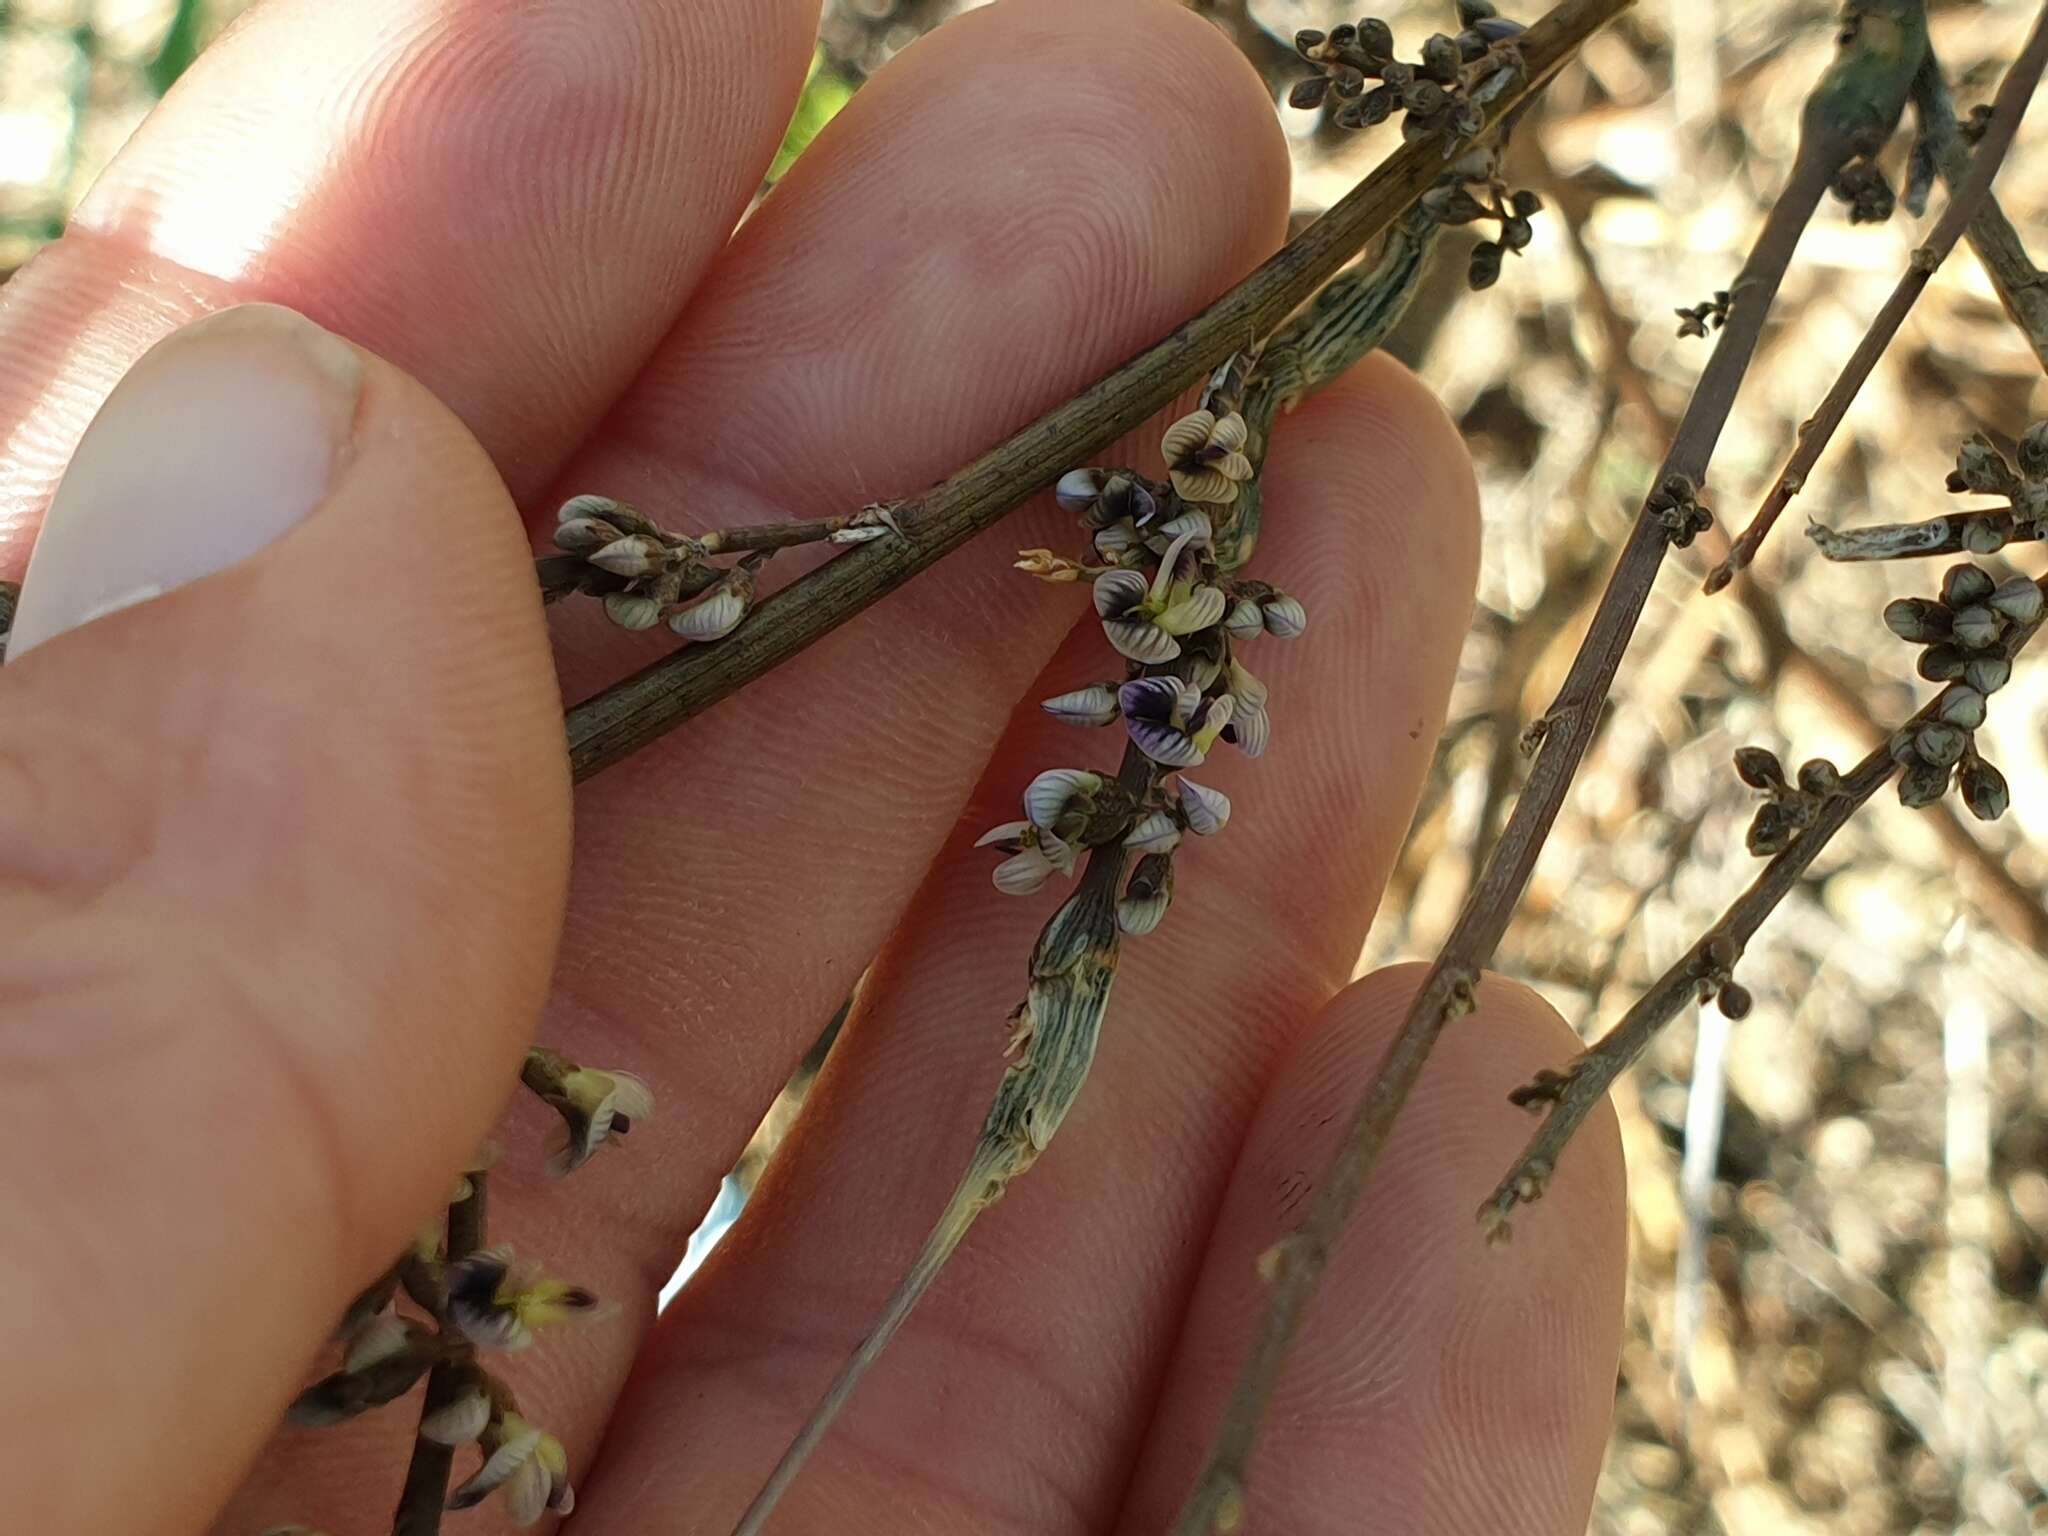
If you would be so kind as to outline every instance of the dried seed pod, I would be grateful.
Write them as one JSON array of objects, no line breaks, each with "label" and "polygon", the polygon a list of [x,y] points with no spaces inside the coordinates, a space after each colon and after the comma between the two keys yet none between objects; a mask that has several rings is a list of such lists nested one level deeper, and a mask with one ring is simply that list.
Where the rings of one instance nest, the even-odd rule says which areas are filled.
[{"label": "dried seed pod", "polygon": [[2038,620],[2043,612],[2044,602],[2042,588],[2033,580],[2024,576],[2016,576],[1998,585],[1988,597],[1988,606],[2005,617],[2017,623],[2027,624]]},{"label": "dried seed pod", "polygon": [[1432,35],[1425,40],[1420,50],[1421,70],[1425,77],[1441,85],[1451,85],[1457,81],[1462,61],[1459,45],[1452,37],[1440,33]]},{"label": "dried seed pod", "polygon": [[1989,573],[1971,564],[1963,563],[1952,567],[1944,574],[1941,590],[1941,600],[1952,610],[1987,599],[1995,589],[1996,583]]},{"label": "dried seed pod", "polygon": [[1475,291],[1481,291],[1491,287],[1499,279],[1505,249],[1496,242],[1486,241],[1474,246],[1468,269],[1468,286]]},{"label": "dried seed pod", "polygon": [[1288,94],[1288,104],[1296,109],[1311,110],[1322,105],[1331,88],[1331,76],[1318,74],[1296,82]]},{"label": "dried seed pod", "polygon": [[1798,830],[1786,816],[1781,806],[1774,802],[1767,802],[1757,808],[1747,831],[1746,845],[1752,854],[1758,856],[1776,855],[1791,844]]},{"label": "dried seed pod", "polygon": [[1900,803],[1907,808],[1922,808],[1934,804],[1946,793],[1953,771],[1952,766],[1940,766],[1922,761],[1909,764],[1900,777],[1898,791]]},{"label": "dried seed pod", "polygon": [[1939,719],[1968,731],[1981,727],[1986,717],[1986,700],[1984,694],[1966,685],[1952,683],[1937,700],[1936,712]]},{"label": "dried seed pod", "polygon": [[1781,763],[1775,754],[1761,747],[1747,746],[1737,750],[1733,758],[1738,777],[1750,787],[1762,790],[1776,789],[1785,787],[1785,779]]},{"label": "dried seed pod", "polygon": [[1926,645],[1948,638],[1951,626],[1950,610],[1940,603],[1918,598],[1901,598],[1888,603],[1883,611],[1883,620],[1887,628],[1900,638],[1911,643]]},{"label": "dried seed pod", "polygon": [[1986,695],[1999,691],[2010,679],[2013,663],[2003,655],[1992,654],[1973,658],[1964,666],[1963,679],[1969,686]]},{"label": "dried seed pod", "polygon": [[2017,442],[2017,456],[2021,472],[2034,481],[2048,478],[2048,418],[2031,424]]},{"label": "dried seed pod", "polygon": [[1957,646],[1949,644],[1935,644],[1927,647],[1917,660],[1916,669],[1920,676],[1931,681],[1950,681],[1960,677],[1971,658],[1968,652]]},{"label": "dried seed pod", "polygon": [[1986,648],[1996,643],[2006,624],[2003,617],[1986,604],[1973,603],[1954,610],[1952,624],[1953,637],[1958,644],[1974,650]]},{"label": "dried seed pod", "polygon": [[1938,722],[1930,722],[1919,726],[1914,735],[1915,752],[1920,761],[1940,767],[1950,767],[1960,761],[1968,745],[1968,734],[1956,726]]},{"label": "dried seed pod", "polygon": [[2009,807],[2010,793],[2008,784],[2001,772],[1985,759],[1973,754],[1962,763],[1959,773],[1959,785],[1964,802],[1972,815],[1981,820],[1990,821],[1998,819]]},{"label": "dried seed pod", "polygon": [[1360,51],[1368,57],[1377,60],[1392,59],[1394,40],[1390,26],[1383,19],[1368,17],[1360,20],[1355,29],[1355,42]]},{"label": "dried seed pod", "polygon": [[1824,797],[1837,793],[1840,788],[1840,772],[1832,762],[1824,758],[1813,758],[1801,765],[1797,775],[1797,782],[1800,789],[1810,795]]}]

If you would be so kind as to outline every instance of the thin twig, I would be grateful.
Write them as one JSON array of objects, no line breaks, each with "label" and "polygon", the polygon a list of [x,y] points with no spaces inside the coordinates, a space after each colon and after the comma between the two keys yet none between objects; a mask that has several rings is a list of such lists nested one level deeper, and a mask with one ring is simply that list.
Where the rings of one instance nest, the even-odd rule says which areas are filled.
[{"label": "thin twig", "polygon": [[2007,72],[1994,101],[1992,115],[1966,173],[1954,187],[1949,203],[1924,244],[1913,252],[1909,265],[1812,416],[1801,426],[1794,450],[1770,492],[1730,551],[1729,557],[1708,576],[1703,590],[1718,593],[1753,560],[1786,505],[1800,491],[1861,386],[1891,342],[1918,297],[1978,213],[2011,144],[2048,60],[2048,8],[2043,8],[2024,47]]},{"label": "thin twig", "polygon": [[[393,1536],[439,1536],[456,1448],[417,1435],[393,1524]],[[468,1257],[484,1246],[487,1213],[486,1174],[480,1170],[468,1173],[469,1195],[448,1207],[443,1266]],[[457,1361],[438,1363],[429,1374],[422,1409],[422,1419],[448,1405],[464,1390],[464,1376]],[[445,1317],[437,1317],[445,1335],[448,1330]]]},{"label": "thin twig", "polygon": [[[1840,779],[1839,788],[1823,800],[1811,825],[1773,859],[1708,932],[1678,960],[1566,1074],[1549,1074],[1517,1097],[1519,1102],[1546,1104],[1547,1116],[1512,1169],[1481,1208],[1482,1220],[1500,1234],[1513,1207],[1540,1197],[1565,1145],[1622,1072],[1635,1062],[1657,1034],[1707,986],[1725,978],[1767,916],[1797,887],[1811,863],[1861,806],[1901,770],[1888,737]],[[2042,625],[2038,620],[2010,627],[2001,643],[2004,656],[2015,657]],[[1903,729],[1936,719],[1943,695],[1936,695]]]},{"label": "thin twig", "polygon": [[[1969,227],[1968,238],[2011,320],[2026,336],[2044,370],[2048,370],[2048,278],[2032,262],[2019,235],[1994,196],[1988,194]],[[1972,158],[1956,125],[1954,106],[1932,48],[1915,83],[1915,99],[1923,129],[1933,145],[1938,173],[1953,190],[1967,173]]]},{"label": "thin twig", "polygon": [[1253,339],[1267,334],[1437,182],[1450,158],[1489,134],[1553,75],[1590,34],[1627,8],[1634,0],[1565,0],[1515,40],[1520,69],[1485,101],[1480,129],[1468,139],[1430,135],[1408,144],[1224,298],[1149,349],[932,489],[892,507],[903,534],[855,548],[768,597],[726,639],[674,652],[569,710],[565,721],[573,772],[579,781],[612,764],[802,651],[1166,406],[1192,381]]},{"label": "thin twig", "polygon": [[[1797,158],[1744,266],[1732,285],[1728,316],[1570,672],[1543,724],[1541,744],[1526,786],[1473,892],[1346,1128],[1342,1145],[1320,1179],[1307,1219],[1261,1262],[1270,1284],[1268,1303],[1207,1464],[1174,1529],[1181,1536],[1232,1530],[1243,1519],[1246,1470],[1259,1425],[1334,1246],[1443,1027],[1472,1010],[1479,974],[1506,930],[1599,718],[1615,673],[1673,535],[1656,497],[1672,485],[1697,486],[1724,424],[1797,241],[1837,171],[1869,139],[1867,107],[1848,124],[1847,95],[1863,106],[1882,58],[1852,41],[1809,99]],[[1901,107],[1910,79],[1892,81]]]}]

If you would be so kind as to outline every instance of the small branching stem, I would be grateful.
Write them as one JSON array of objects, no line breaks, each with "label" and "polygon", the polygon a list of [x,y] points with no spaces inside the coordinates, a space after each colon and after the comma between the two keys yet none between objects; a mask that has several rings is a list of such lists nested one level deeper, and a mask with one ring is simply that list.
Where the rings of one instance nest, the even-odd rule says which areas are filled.
[{"label": "small branching stem", "polygon": [[[456,1449],[419,1435],[416,1439],[394,1519],[393,1536],[439,1536]],[[486,1173],[476,1170],[468,1174],[469,1195],[448,1207],[443,1265],[468,1257],[485,1246],[487,1208]],[[448,1405],[463,1389],[463,1376],[453,1363],[443,1363],[429,1372],[422,1409],[422,1418]],[[449,1329],[445,1318],[437,1317],[445,1335]]]},{"label": "small branching stem", "polygon": [[1793,452],[1771,490],[1723,562],[1706,578],[1705,591],[1718,592],[1752,562],[1783,510],[1803,486],[1861,386],[1888,347],[1914,303],[1982,207],[2048,61],[2048,8],[2044,8],[1996,94],[1990,120],[1964,175],[1954,185],[1948,206],[1877,314],[1812,416],[1801,426]]},{"label": "small branching stem", "polygon": [[[1539,1196],[1563,1149],[1622,1072],[1639,1058],[1654,1037],[1698,995],[1702,985],[1722,978],[1772,911],[1796,888],[1811,863],[1862,806],[1901,770],[1887,739],[1846,774],[1819,809],[1812,824],[1772,860],[1726,912],[1567,1073],[1546,1077],[1542,1093],[1529,1096],[1545,1108],[1545,1120],[1508,1174],[1481,1207],[1481,1220],[1493,1234],[1504,1236],[1511,1209]],[[2041,620],[2011,628],[2001,647],[2008,660],[2017,655],[2041,626]],[[1904,730],[1937,718],[1938,696],[1914,716]]]},{"label": "small branching stem", "polygon": [[[1320,1177],[1307,1218],[1278,1250],[1281,1260],[1268,1266],[1269,1299],[1205,1467],[1174,1528],[1175,1536],[1203,1536],[1230,1531],[1243,1516],[1248,1464],[1259,1426],[1332,1251],[1444,1026],[1472,1009],[1477,978],[1504,934],[1589,741],[1672,536],[1653,503],[1657,491],[1677,480],[1697,486],[1720,435],[1800,236],[1842,165],[1862,150],[1861,134],[1810,104],[1794,167],[1732,287],[1728,315],[1560,693],[1545,717],[1547,725],[1526,785],[1451,933],[1352,1116],[1333,1160]],[[1841,78],[1831,69],[1820,90]]]},{"label": "small branching stem", "polygon": [[[2035,266],[2017,232],[1993,195],[1987,195],[1969,227],[1968,237],[2012,321],[2025,334],[2044,370],[2048,370],[2048,278]],[[1938,173],[1953,190],[1968,173],[1972,157],[1956,125],[1955,108],[1932,48],[1913,87],[1923,130],[1932,140]]]},{"label": "small branching stem", "polygon": [[1515,40],[1512,51],[1520,66],[1486,97],[1478,130],[1468,137],[1431,134],[1410,142],[1230,293],[1161,341],[925,493],[892,506],[902,535],[856,547],[764,599],[733,632],[715,644],[689,646],[650,665],[569,710],[565,721],[573,773],[579,781],[609,766],[799,653],[995,522],[1075,465],[1090,463],[1097,453],[1171,403],[1185,387],[1255,337],[1268,334],[1436,183],[1449,159],[1494,132],[1502,120],[1543,86],[1593,32],[1627,9],[1633,0],[1564,0]]}]

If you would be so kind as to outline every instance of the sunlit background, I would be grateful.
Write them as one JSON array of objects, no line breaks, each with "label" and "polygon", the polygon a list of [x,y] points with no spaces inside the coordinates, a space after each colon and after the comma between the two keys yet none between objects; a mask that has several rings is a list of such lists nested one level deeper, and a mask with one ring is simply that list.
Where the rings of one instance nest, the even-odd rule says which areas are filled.
[{"label": "sunlit background", "polygon": [[[1760,936],[1741,970],[1758,1004],[1738,1027],[1708,1008],[1683,1016],[1619,1092],[1632,1176],[1633,1270],[1615,1436],[1592,1530],[1604,1536],[1854,1536],[2048,1531],[2048,1063],[2039,1027],[2048,1014],[2048,858],[2048,669],[2029,660],[1995,701],[1983,744],[2013,784],[2013,813],[1994,827],[1880,803],[1857,820]],[[1551,698],[1704,348],[1676,337],[1673,311],[1726,286],[1790,158],[1799,102],[1832,47],[1831,8],[1814,0],[1647,0],[1561,77],[1519,132],[1511,176],[1547,199],[1534,242],[1490,293],[1464,295],[1452,260],[1395,340],[1460,420],[1480,469],[1488,531],[1481,598],[1443,748],[1361,968],[1434,950],[1521,771],[1514,738]],[[1747,591],[1707,601],[1681,561],[1658,587],[1596,745],[1499,958],[1590,1035],[1605,1026],[1716,917],[1756,869],[1741,840],[1752,802],[1728,768],[1738,744],[1849,762],[1928,691],[1877,617],[1890,596],[1931,592],[1936,569],[1824,565],[1790,526]],[[241,0],[0,0],[0,273],[55,235],[90,177]],[[1973,429],[2006,444],[2048,405],[2040,369],[1965,249],[1934,280],[1793,511],[1838,525],[1936,515],[1953,449]],[[1925,228],[1908,217],[1853,228],[1831,207],[1810,231],[1712,473],[1707,498],[1727,522],[1744,521]],[[956,0],[832,0],[784,164],[891,54],[961,7]],[[2033,15],[2026,4],[1939,5],[1933,35],[1962,107],[1985,100]],[[1307,217],[1332,201],[1392,146],[1392,131],[1347,136],[1313,114],[1280,108],[1297,153],[1296,207]],[[1285,96],[1293,30],[1357,18],[1319,0],[1212,0],[1199,4]],[[2048,254],[2048,107],[2022,133],[1998,192],[2038,259]],[[727,1183],[692,1261],[736,1212],[800,1097],[806,1070]],[[1446,26],[1448,8],[1399,5],[1386,13],[1405,43]]]}]

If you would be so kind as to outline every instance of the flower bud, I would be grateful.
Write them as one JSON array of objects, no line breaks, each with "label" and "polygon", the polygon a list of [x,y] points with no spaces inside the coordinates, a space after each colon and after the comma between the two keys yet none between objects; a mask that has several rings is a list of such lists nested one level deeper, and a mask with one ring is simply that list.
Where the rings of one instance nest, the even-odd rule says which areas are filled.
[{"label": "flower bud", "polygon": [[1739,778],[1750,787],[1765,790],[1784,787],[1785,779],[1780,761],[1775,754],[1761,747],[1747,746],[1737,750],[1734,756],[1734,765]]},{"label": "flower bud", "polygon": [[1901,598],[1888,603],[1883,611],[1883,620],[1888,629],[1900,638],[1911,643],[1925,645],[1947,638],[1951,627],[1951,614],[1944,605],[1919,598]]},{"label": "flower bud", "polygon": [[1973,658],[1964,666],[1963,679],[1969,686],[1986,695],[1996,692],[2011,679],[2012,662],[2003,655],[1992,654]]},{"label": "flower bud", "polygon": [[1753,999],[1749,989],[1731,980],[1720,988],[1717,998],[1717,1006],[1725,1017],[1732,1021],[1739,1021],[1749,1014],[1753,1005]]},{"label": "flower bud", "polygon": [[1967,733],[1955,726],[1938,722],[1930,722],[1920,726],[1915,733],[1915,751],[1920,761],[1939,767],[1950,767],[1960,761],[1968,744]]},{"label": "flower bud", "polygon": [[1835,765],[1825,758],[1814,758],[1801,765],[1797,775],[1797,782],[1800,789],[1810,795],[1827,796],[1836,793],[1840,787],[1840,774]]},{"label": "flower bud", "polygon": [[2032,623],[2041,616],[2044,604],[2042,588],[2033,580],[2024,576],[2016,576],[1997,586],[1988,597],[1988,606],[2008,619],[2021,624]]},{"label": "flower bud", "polygon": [[1964,563],[1951,567],[1944,575],[1941,591],[1941,599],[1951,610],[1982,601],[1994,591],[1996,584],[1989,573],[1972,564]]},{"label": "flower bud", "polygon": [[1958,644],[1971,649],[1981,649],[1995,644],[2004,628],[2004,619],[1986,604],[1973,603],[1954,610],[1951,633]]},{"label": "flower bud", "polygon": [[2031,424],[2018,440],[2017,454],[2020,471],[2030,479],[2040,480],[2048,477],[2048,418]]},{"label": "flower bud", "polygon": [[1900,803],[1907,808],[1924,808],[1937,802],[1946,792],[1954,768],[1922,762],[1910,763],[1901,775],[1898,791]]},{"label": "flower bud", "polygon": [[1964,803],[1973,816],[1984,821],[1996,820],[2003,815],[2010,803],[2010,790],[2002,773],[1985,759],[1973,755],[1964,761],[1959,772],[1960,788]]},{"label": "flower bud", "polygon": [[1968,731],[1980,728],[1986,717],[1986,700],[1983,694],[1964,684],[1951,684],[1938,699],[1936,710],[1939,719]]}]

